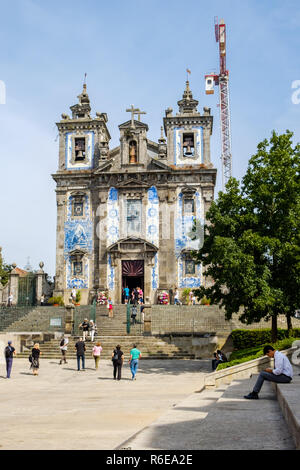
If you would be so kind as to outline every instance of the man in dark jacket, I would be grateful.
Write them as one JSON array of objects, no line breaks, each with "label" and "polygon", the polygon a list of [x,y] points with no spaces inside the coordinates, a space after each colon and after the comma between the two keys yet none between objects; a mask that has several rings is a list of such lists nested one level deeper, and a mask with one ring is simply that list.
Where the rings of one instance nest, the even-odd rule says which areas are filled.
[{"label": "man in dark jacket", "polygon": [[82,337],[81,337],[77,343],[76,342],[75,346],[77,353],[77,368],[79,372],[80,370],[80,357],[82,361],[82,370],[85,370],[85,353],[86,349],[85,344]]},{"label": "man in dark jacket", "polygon": [[12,345],[12,341],[8,341],[8,345],[5,349],[6,368],[7,372],[7,378],[11,378],[10,377],[13,361],[13,357],[16,353],[15,354],[15,349]]}]

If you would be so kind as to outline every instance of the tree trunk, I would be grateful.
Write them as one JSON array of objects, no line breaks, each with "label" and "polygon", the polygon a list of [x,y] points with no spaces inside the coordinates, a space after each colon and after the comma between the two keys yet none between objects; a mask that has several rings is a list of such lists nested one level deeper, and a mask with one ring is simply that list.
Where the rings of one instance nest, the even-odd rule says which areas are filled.
[{"label": "tree trunk", "polygon": [[288,332],[288,336],[290,336],[292,331],[292,319],[290,314],[287,314],[287,324]]},{"label": "tree trunk", "polygon": [[274,314],[272,316],[272,343],[276,342],[277,340],[277,316],[278,315]]}]

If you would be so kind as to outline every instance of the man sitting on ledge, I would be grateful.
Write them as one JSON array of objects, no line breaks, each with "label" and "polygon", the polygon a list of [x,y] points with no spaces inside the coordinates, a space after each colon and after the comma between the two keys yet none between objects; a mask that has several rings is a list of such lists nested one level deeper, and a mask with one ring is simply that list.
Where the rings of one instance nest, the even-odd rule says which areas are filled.
[{"label": "man sitting on ledge", "polygon": [[292,366],[288,358],[282,353],[278,351],[275,351],[273,347],[268,345],[264,347],[263,353],[271,358],[274,358],[274,369],[267,368],[263,371],[261,371],[252,392],[243,397],[249,399],[259,399],[258,395],[265,380],[278,383],[287,383],[291,382],[293,375],[293,371]]}]

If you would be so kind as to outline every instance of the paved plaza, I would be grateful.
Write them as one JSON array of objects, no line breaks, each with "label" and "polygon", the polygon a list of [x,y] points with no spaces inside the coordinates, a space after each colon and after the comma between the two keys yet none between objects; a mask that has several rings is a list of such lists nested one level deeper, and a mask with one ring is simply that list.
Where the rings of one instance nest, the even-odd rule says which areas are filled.
[{"label": "paved plaza", "polygon": [[99,371],[94,371],[94,359],[87,359],[86,371],[77,372],[76,360],[71,360],[65,365],[60,366],[58,360],[41,359],[39,376],[33,376],[27,359],[14,359],[11,379],[5,379],[5,365],[0,365],[0,450],[43,449],[64,449],[68,450],[85,449],[115,449],[135,434],[155,421],[169,409],[178,404],[190,394],[202,388],[205,373],[210,372],[210,361],[190,360],[141,360],[136,382],[132,381],[128,361],[123,368],[123,379],[119,382],[112,379],[112,362],[107,360],[100,361]]}]

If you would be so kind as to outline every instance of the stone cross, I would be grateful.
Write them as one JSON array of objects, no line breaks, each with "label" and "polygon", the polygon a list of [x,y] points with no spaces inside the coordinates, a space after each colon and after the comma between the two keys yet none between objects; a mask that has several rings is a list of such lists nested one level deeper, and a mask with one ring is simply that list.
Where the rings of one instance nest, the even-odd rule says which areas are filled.
[{"label": "stone cross", "polygon": [[134,108],[134,105],[131,105],[131,108],[127,109],[126,108],[126,112],[131,112],[131,127],[133,128],[135,127],[134,122],[134,117],[136,113],[138,115],[138,119],[140,122],[140,118],[141,114],[146,114],[146,112],[141,112],[139,108]]}]

